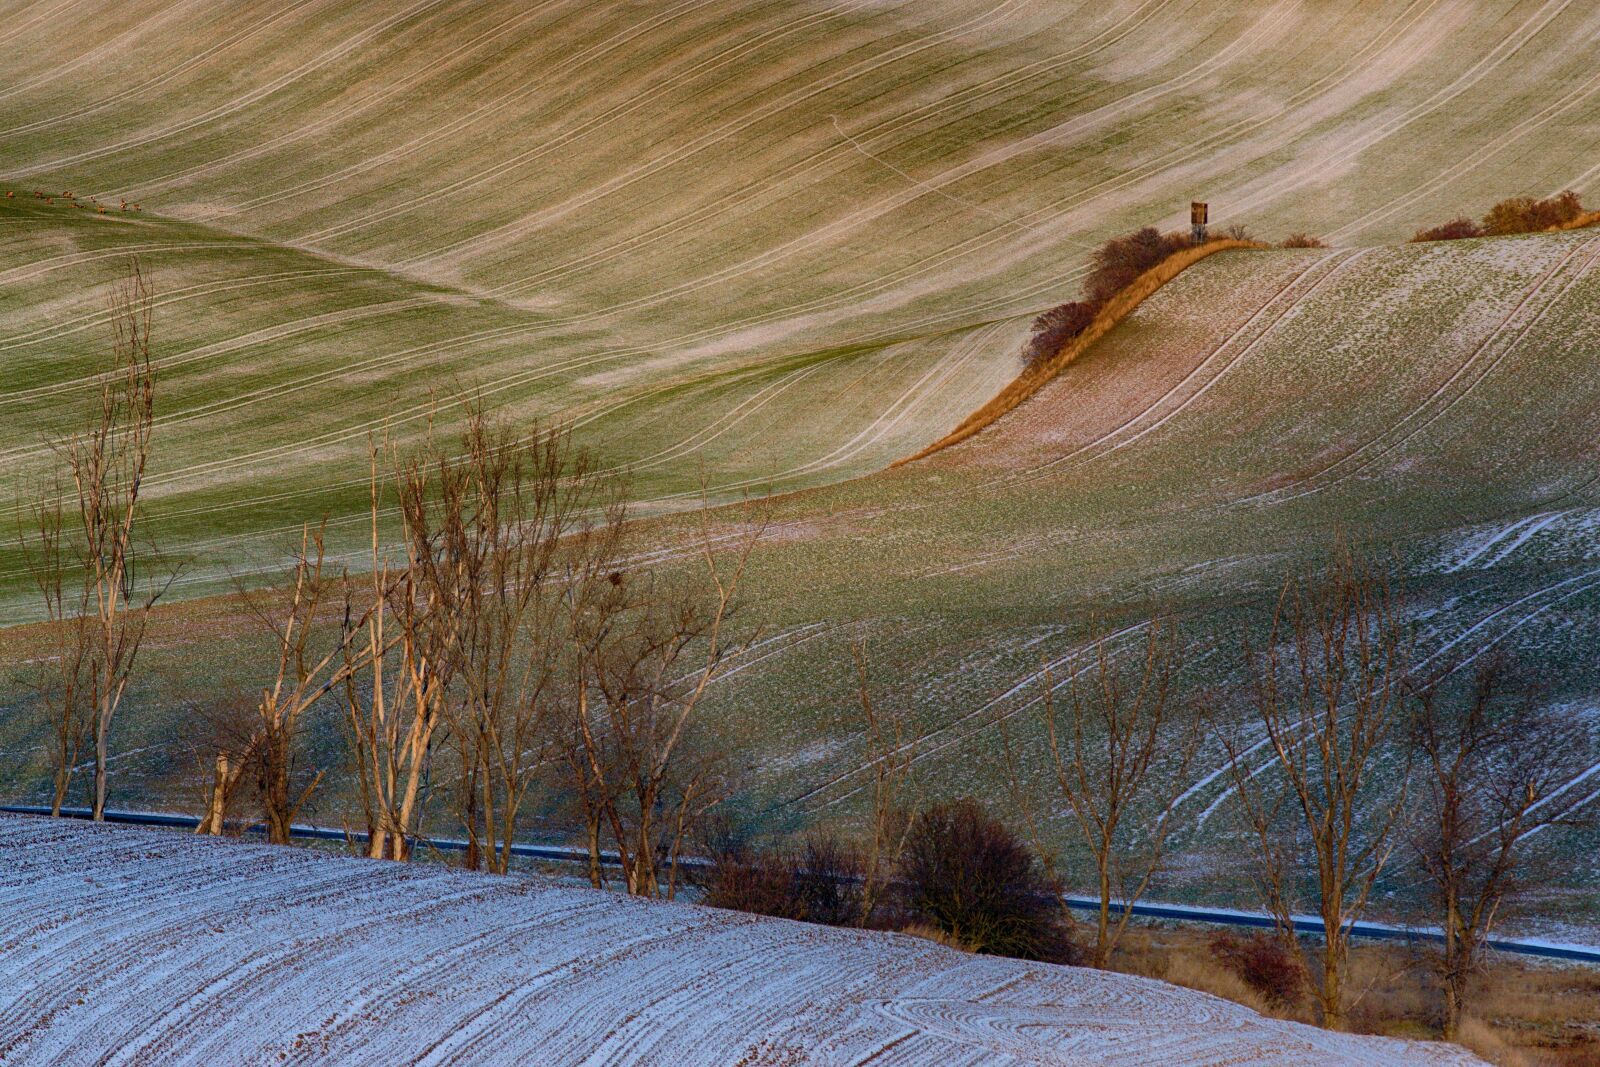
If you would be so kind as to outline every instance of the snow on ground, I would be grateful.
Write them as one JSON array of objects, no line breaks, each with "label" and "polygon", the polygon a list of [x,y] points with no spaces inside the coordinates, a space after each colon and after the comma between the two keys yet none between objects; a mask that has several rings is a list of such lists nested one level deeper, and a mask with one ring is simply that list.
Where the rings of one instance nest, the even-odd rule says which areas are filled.
[{"label": "snow on ground", "polygon": [[837,930],[679,904],[644,902],[530,878],[497,878],[428,865],[406,866],[168,833],[0,816],[0,1063],[11,1064],[295,1063],[784,1064],[1180,1064],[1289,1065],[1471,1064],[1478,1061],[1451,1047],[1334,1034],[1266,1018],[1228,1002],[1148,979],[963,954],[905,936]]}]

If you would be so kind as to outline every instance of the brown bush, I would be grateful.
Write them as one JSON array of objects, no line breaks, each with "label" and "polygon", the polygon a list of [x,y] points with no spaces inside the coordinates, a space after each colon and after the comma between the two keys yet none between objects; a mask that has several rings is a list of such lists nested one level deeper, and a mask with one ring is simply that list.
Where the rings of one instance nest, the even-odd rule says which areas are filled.
[{"label": "brown bush", "polygon": [[900,867],[907,912],[976,952],[1067,963],[1076,958],[1056,892],[1044,876],[1035,855],[1001,823],[988,815],[976,802],[968,799],[929,808],[916,817]]},{"label": "brown bush", "polygon": [[862,864],[856,851],[832,835],[814,835],[797,854],[780,850],[758,851],[734,842],[725,834],[706,845],[710,867],[697,878],[703,892],[701,902],[708,906],[836,926],[859,926],[863,911],[861,886]]},{"label": "brown bush", "polygon": [[1110,239],[1093,254],[1091,271],[1085,283],[1088,302],[1096,310],[1119,292],[1131,285],[1140,275],[1153,268],[1177,251],[1190,247],[1192,243],[1188,234],[1180,233],[1162,234],[1153,227],[1145,227],[1125,237]]},{"label": "brown bush", "polygon": [[1436,227],[1417,231],[1411,238],[1412,243],[1455,240],[1479,237],[1484,235],[1478,224],[1467,218],[1461,217]]},{"label": "brown bush", "polygon": [[1290,235],[1281,242],[1279,247],[1286,249],[1318,249],[1328,247],[1321,239],[1315,236],[1301,232],[1297,232]]},{"label": "brown bush", "polygon": [[1262,932],[1245,937],[1223,930],[1213,936],[1209,944],[1210,951],[1217,960],[1234,973],[1274,1008],[1283,1008],[1297,1003],[1304,991],[1304,973],[1295,958],[1280,940]]},{"label": "brown bush", "polygon": [[1585,212],[1577,193],[1568,190],[1554,197],[1543,199],[1524,197],[1511,198],[1498,203],[1483,217],[1482,230],[1485,235],[1498,236],[1545,231],[1571,221]]},{"label": "brown bush", "polygon": [[1023,351],[1023,362],[1030,367],[1050,357],[1068,342],[1083,332],[1093,320],[1097,309],[1087,301],[1076,301],[1057,306],[1038,316],[1032,324],[1032,334]]},{"label": "brown bush", "polygon": [[795,879],[793,864],[780,854],[757,852],[741,847],[729,847],[712,854],[710,867],[701,880],[703,891],[702,903],[708,906],[762,915],[801,920],[806,919],[806,908]]}]

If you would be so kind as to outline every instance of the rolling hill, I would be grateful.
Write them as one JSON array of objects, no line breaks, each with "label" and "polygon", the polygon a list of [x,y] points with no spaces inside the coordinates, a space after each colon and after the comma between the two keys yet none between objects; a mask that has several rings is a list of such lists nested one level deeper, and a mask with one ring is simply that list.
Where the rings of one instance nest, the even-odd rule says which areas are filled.
[{"label": "rolling hill", "polygon": [[[130,252],[155,273],[162,416],[151,489],[153,532],[189,566],[181,595],[202,595],[282,559],[288,531],[324,513],[358,526],[368,435],[413,440],[431,407],[448,423],[451,397],[475,388],[513,417],[573,424],[612,464],[635,470],[635,497],[655,509],[692,501],[803,488],[862,474],[936,439],[1005,382],[1028,316],[1071,295],[1086,250],[1109,233],[1154,220],[1174,224],[1191,196],[1209,198],[1219,218],[1268,230],[1311,229],[1347,245],[1387,241],[1462,205],[1592,183],[1600,132],[1589,106],[1600,85],[1590,61],[1600,13],[1573,0],[1030,3],[1023,0],[842,4],[691,0],[645,8],[626,3],[306,0],[263,10],[204,0],[139,0],[107,12],[64,1],[0,6],[4,112],[0,262],[0,444],[8,489],[30,488],[45,468],[44,437],[72,422],[104,346],[105,289]],[[14,615],[30,612],[12,534],[0,538],[0,595]]]}]

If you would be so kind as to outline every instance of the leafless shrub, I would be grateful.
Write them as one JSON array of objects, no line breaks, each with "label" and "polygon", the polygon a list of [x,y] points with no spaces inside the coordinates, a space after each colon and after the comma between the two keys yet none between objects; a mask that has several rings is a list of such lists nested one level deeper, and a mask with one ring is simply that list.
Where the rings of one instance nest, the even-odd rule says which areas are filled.
[{"label": "leafless shrub", "polygon": [[1037,859],[1023,843],[971,799],[929,807],[916,817],[900,867],[907,912],[977,952],[1041,960],[1069,962],[1073,952],[1060,919],[1056,892],[1043,875]]},{"label": "leafless shrub", "polygon": [[1482,220],[1482,232],[1487,236],[1494,236],[1541,232],[1574,220],[1585,212],[1579,197],[1575,192],[1568,190],[1549,198],[1516,197],[1504,200],[1494,205]]},{"label": "leafless shrub", "polygon": [[1296,232],[1286,237],[1278,247],[1286,249],[1319,249],[1327,247],[1326,243],[1317,237],[1303,232]]},{"label": "leafless shrub", "polygon": [[1209,944],[1211,954],[1274,1008],[1286,1008],[1298,1002],[1304,992],[1305,974],[1299,963],[1281,939],[1260,932],[1244,937],[1225,930],[1214,935]]}]

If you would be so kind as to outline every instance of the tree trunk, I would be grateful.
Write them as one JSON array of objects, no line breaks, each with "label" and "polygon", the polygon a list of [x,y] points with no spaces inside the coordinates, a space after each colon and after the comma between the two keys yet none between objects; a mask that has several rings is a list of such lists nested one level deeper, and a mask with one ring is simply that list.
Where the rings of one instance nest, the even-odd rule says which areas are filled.
[{"label": "tree trunk", "polygon": [[104,821],[107,791],[108,725],[107,719],[103,715],[97,720],[95,743],[94,790],[92,806],[92,820],[98,822]]},{"label": "tree trunk", "polygon": [[1095,968],[1104,969],[1108,965],[1109,949],[1110,903],[1111,889],[1109,872],[1103,863],[1099,871],[1099,906],[1097,920],[1097,937],[1092,963]]}]

